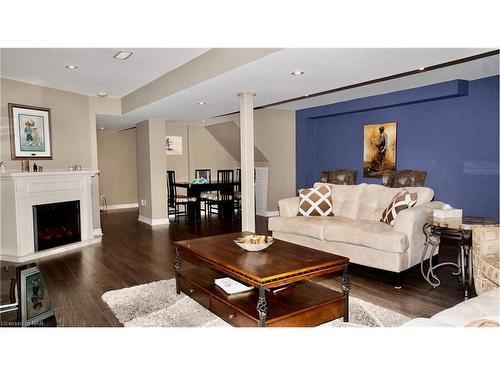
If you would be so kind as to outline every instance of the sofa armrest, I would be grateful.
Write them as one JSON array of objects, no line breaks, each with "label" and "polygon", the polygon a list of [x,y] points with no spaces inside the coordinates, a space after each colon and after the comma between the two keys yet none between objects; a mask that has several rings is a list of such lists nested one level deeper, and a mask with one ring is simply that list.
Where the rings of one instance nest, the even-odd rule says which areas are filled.
[{"label": "sofa armrest", "polygon": [[297,216],[299,207],[299,197],[293,197],[291,198],[287,198],[279,200],[278,204],[280,213],[280,216],[284,217],[288,217]]},{"label": "sofa armrest", "polygon": [[423,227],[427,220],[432,217],[434,208],[444,205],[442,202],[429,202],[416,207],[406,209],[400,212],[397,216],[392,230],[407,234],[409,244],[408,253],[408,267],[411,267],[419,263],[421,259],[425,244],[425,235],[423,231]]},{"label": "sofa armrest", "polygon": [[445,204],[442,202],[437,201],[433,201],[414,207],[406,209],[400,212],[396,217],[393,229],[399,232],[407,233],[411,230],[414,225],[418,223],[420,232],[424,231],[423,230],[423,226],[427,220],[433,216],[433,210],[442,208]]}]

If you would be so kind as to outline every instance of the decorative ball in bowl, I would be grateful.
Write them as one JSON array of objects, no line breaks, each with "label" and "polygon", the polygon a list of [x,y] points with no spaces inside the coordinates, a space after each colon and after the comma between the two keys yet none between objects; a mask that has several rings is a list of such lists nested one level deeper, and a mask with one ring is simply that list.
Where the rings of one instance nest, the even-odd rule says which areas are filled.
[{"label": "decorative ball in bowl", "polygon": [[272,236],[260,235],[250,234],[252,235],[247,235],[243,237],[235,239],[234,242],[239,246],[245,250],[250,251],[262,251],[268,247],[274,242],[274,238]]}]

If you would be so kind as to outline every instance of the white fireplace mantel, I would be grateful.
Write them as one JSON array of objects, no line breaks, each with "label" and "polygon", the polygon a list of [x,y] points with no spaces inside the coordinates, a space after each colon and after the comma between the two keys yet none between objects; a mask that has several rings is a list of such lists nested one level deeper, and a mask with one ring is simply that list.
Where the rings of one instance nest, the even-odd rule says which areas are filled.
[{"label": "white fireplace mantel", "polygon": [[[99,171],[95,170],[67,171],[61,170],[54,170],[43,172],[14,172],[0,173],[0,199],[1,217],[0,248],[0,260],[19,262],[29,261],[46,256],[95,243],[100,241],[100,237],[95,237],[93,229],[91,180]],[[81,241],[51,249],[35,252],[33,226],[33,206],[37,205],[70,201],[80,200],[80,209]]]}]

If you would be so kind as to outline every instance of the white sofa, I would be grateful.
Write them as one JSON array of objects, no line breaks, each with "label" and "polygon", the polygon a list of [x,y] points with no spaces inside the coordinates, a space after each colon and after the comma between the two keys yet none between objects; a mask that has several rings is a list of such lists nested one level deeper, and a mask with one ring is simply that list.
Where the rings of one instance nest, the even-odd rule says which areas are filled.
[{"label": "white sofa", "polygon": [[[393,226],[380,222],[381,214],[401,188],[390,188],[380,185],[363,183],[358,185],[341,185],[327,184],[331,189],[334,217],[314,217],[298,216],[299,197],[287,198],[279,201],[280,216],[269,218],[268,226],[275,238],[347,257],[354,263],[397,273],[395,283],[399,285],[401,272],[413,267],[420,262],[425,243],[425,236],[423,232],[423,226],[427,218],[432,215],[434,208],[441,208],[444,204],[440,202],[432,202],[434,194],[432,189],[425,187],[407,187],[406,190],[417,193],[417,202],[415,207],[404,210],[397,217]],[[325,183],[315,183],[315,187]]]},{"label": "white sofa", "polygon": [[497,288],[490,291],[460,303],[451,308],[442,311],[429,318],[416,318],[406,323],[401,327],[463,327],[467,325],[474,326],[478,326],[472,322],[487,320],[499,322],[500,316],[500,289]]}]

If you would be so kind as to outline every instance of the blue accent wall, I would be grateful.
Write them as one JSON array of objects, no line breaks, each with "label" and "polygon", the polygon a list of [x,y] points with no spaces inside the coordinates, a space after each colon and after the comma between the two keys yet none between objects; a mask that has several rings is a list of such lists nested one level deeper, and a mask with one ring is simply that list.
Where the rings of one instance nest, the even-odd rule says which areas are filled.
[{"label": "blue accent wall", "polygon": [[492,217],[499,218],[499,75],[472,81],[455,80],[427,86],[301,110],[296,112],[296,164],[297,188],[308,187],[318,180],[320,171],[345,168],[358,170],[358,183],[381,183],[380,178],[363,178],[363,125],[397,121],[397,169],[414,169],[428,171],[426,185],[435,190],[435,200],[443,201],[463,210],[465,215]]}]

